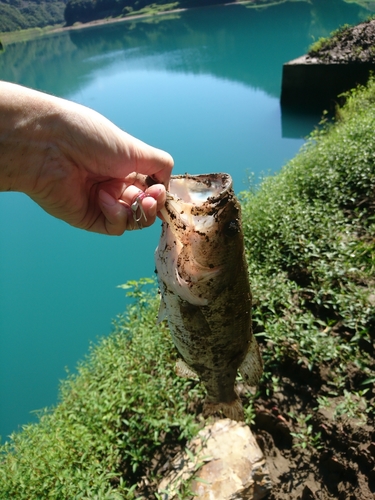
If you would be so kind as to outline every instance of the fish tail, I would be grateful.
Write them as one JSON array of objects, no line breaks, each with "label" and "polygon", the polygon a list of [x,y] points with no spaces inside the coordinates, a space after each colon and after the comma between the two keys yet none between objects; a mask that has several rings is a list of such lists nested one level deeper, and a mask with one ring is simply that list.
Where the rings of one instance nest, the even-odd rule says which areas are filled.
[{"label": "fish tail", "polygon": [[232,402],[228,403],[220,402],[212,402],[205,400],[203,408],[203,415],[205,418],[212,415],[222,413],[226,417],[236,421],[244,421],[244,412],[242,404],[240,399],[236,397]]}]

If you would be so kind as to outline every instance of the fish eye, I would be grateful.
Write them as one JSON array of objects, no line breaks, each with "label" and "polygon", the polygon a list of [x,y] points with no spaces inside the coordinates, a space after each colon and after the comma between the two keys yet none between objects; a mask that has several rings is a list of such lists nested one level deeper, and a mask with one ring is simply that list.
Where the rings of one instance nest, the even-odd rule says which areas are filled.
[{"label": "fish eye", "polygon": [[229,236],[233,236],[239,232],[239,223],[238,219],[237,219],[229,221],[227,224],[224,230],[225,234]]}]

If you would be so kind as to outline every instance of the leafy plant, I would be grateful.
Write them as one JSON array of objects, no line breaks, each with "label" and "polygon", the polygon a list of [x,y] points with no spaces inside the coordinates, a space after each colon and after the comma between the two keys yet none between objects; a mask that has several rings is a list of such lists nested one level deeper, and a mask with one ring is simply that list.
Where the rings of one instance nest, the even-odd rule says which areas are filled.
[{"label": "leafy plant", "polygon": [[300,447],[304,449],[308,447],[312,447],[316,449],[320,449],[322,445],[321,444],[321,432],[314,433],[312,424],[308,423],[312,416],[310,415],[301,415],[296,418],[297,422],[298,432],[290,432],[294,439],[293,447]]}]

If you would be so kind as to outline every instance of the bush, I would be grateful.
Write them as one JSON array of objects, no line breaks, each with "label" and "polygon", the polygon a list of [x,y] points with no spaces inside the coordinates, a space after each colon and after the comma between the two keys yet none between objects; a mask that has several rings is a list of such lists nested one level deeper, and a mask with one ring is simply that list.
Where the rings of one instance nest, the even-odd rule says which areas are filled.
[{"label": "bush", "polygon": [[373,141],[373,131],[375,127],[375,82],[372,78],[367,89],[361,89],[349,94],[346,106],[338,112],[336,124],[329,124],[314,133],[298,155],[276,176],[265,179],[258,191],[244,194],[244,230],[255,300],[254,319],[257,330],[273,347],[268,353],[270,362],[290,358],[306,362],[311,369],[328,360],[340,360],[342,369],[348,360],[366,359],[366,354],[359,351],[359,345],[369,346],[374,335],[375,311],[369,299],[375,270],[375,152]]}]

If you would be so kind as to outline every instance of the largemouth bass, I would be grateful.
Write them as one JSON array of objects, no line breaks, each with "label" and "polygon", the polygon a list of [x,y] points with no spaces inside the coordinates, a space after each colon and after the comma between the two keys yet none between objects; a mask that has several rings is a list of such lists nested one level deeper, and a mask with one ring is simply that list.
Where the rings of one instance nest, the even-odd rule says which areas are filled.
[{"label": "largemouth bass", "polygon": [[232,189],[232,178],[227,174],[193,175],[172,176],[165,206],[162,211],[164,220],[160,242],[155,252],[156,268],[161,294],[160,320],[167,318],[173,341],[183,361],[178,363],[178,373],[188,376],[195,373],[203,383],[207,392],[203,412],[205,416],[222,412],[225,416],[234,420],[243,420],[243,408],[235,389],[235,379],[239,370],[245,382],[251,386],[256,386],[262,373],[262,363],[257,343],[252,333],[251,316],[251,294],[245,257],[240,205]]}]

